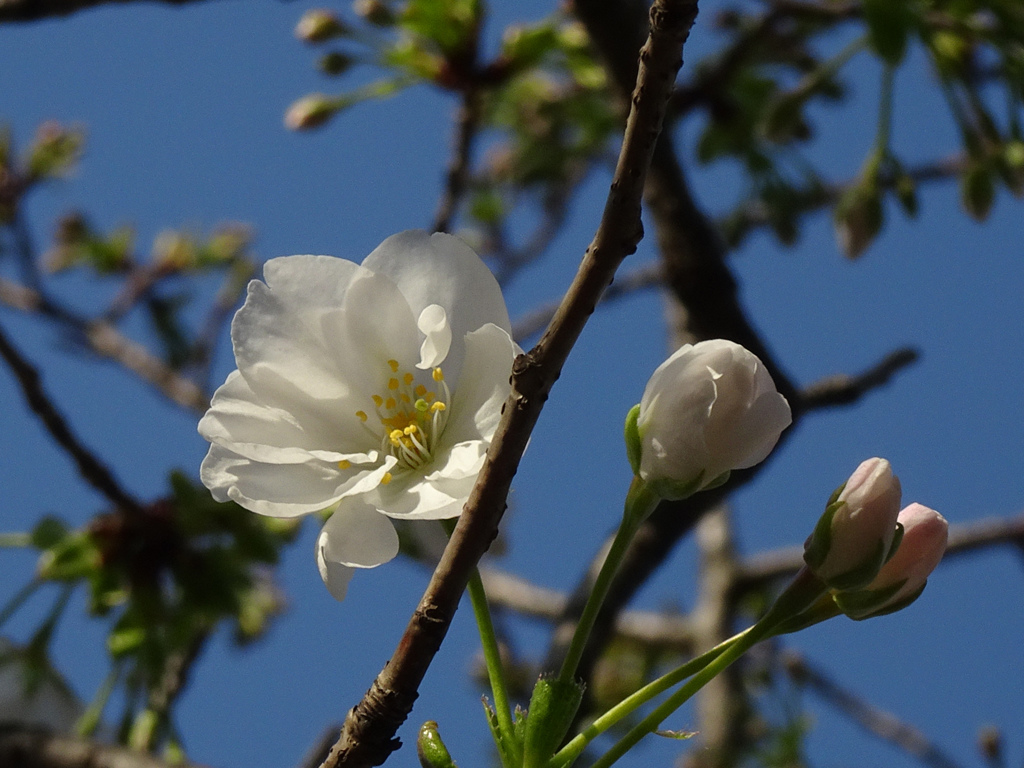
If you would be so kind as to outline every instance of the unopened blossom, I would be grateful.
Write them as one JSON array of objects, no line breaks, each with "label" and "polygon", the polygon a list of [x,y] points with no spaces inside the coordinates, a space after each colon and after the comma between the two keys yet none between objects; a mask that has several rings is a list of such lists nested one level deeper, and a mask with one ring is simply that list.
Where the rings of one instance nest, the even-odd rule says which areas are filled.
[{"label": "unopened blossom", "polygon": [[507,311],[496,281],[477,255],[456,237],[412,231],[389,237],[360,264],[328,256],[288,256],[266,262],[263,281],[251,281],[245,303],[232,321],[232,343],[238,368],[216,392],[198,431],[212,444],[201,468],[201,479],[219,501],[233,500],[250,511],[280,518],[333,510],[317,541],[317,563],[329,590],[341,600],[353,569],[377,566],[398,554],[398,538],[388,518],[439,519],[457,516],[471,490],[500,417],[501,405],[508,395],[512,360],[515,354]]},{"label": "unopened blossom", "polygon": [[640,403],[627,422],[627,442],[636,474],[657,493],[666,498],[678,498],[725,481],[730,471],[754,466],[766,458],[777,442],[780,434],[791,422],[791,411],[786,399],[777,391],[769,373],[757,356],[735,342],[717,339],[683,346],[657,368],[647,384]]},{"label": "unopened blossom", "polygon": [[901,501],[901,486],[888,461],[879,457],[863,461],[846,482],[834,495],[805,546],[804,558],[817,577],[831,587],[839,589],[856,589],[864,586],[875,577],[889,553],[893,543]]},{"label": "unopened blossom", "polygon": [[898,521],[904,531],[895,553],[863,590],[837,593],[834,598],[840,609],[850,617],[858,620],[895,612],[911,604],[924,590],[928,578],[944,555],[948,539],[948,522],[937,511],[913,502],[899,513]]}]

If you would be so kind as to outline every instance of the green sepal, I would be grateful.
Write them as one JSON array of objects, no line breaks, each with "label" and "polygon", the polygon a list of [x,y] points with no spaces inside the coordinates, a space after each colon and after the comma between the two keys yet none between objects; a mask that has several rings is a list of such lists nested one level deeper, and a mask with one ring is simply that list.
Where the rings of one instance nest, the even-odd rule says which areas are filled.
[{"label": "green sepal", "polygon": [[[514,732],[510,734],[504,732],[501,728],[495,711],[484,696],[482,702],[485,712],[486,719],[501,760],[502,765],[506,768],[519,768],[522,763],[523,728],[526,724],[519,722],[521,718],[514,722]],[[522,712],[517,709],[517,716]]]},{"label": "green sepal", "polygon": [[883,562],[883,566],[893,558],[897,551],[902,541],[905,531],[905,527],[897,521],[893,539],[888,552]]},{"label": "green sepal", "polygon": [[816,572],[824,562],[831,548],[831,531],[834,515],[846,503],[837,501],[839,495],[844,488],[845,484],[834,492],[824,512],[817,522],[813,532],[805,543],[804,560],[810,569]]},{"label": "green sepal", "polygon": [[417,740],[417,754],[422,768],[458,768],[440,737],[437,721],[427,721],[421,726]]},{"label": "green sepal", "polygon": [[661,478],[650,481],[647,484],[650,490],[662,499],[671,500],[680,500],[691,496],[703,487],[704,470],[702,470],[694,479],[687,481],[678,481],[667,478]]},{"label": "green sepal", "polygon": [[538,681],[531,696],[526,723],[522,766],[526,768],[540,768],[546,765],[561,745],[575,717],[582,699],[585,686],[577,681],[566,681],[542,676]]},{"label": "green sepal", "polygon": [[636,404],[631,408],[626,417],[624,433],[628,460],[635,476],[640,474],[641,452],[641,440],[638,428],[638,419],[640,408],[640,404]]},{"label": "green sepal", "polygon": [[909,605],[917,599],[923,591],[925,585],[910,595],[897,601],[890,603],[892,599],[905,585],[906,579],[882,589],[841,592],[834,595],[834,601],[843,613],[853,620],[861,620],[889,614],[901,610]]},{"label": "green sepal", "polygon": [[870,583],[878,573],[887,554],[881,539],[874,553],[864,560],[862,564],[840,575],[825,580],[829,587],[839,591],[849,591],[858,589]]}]

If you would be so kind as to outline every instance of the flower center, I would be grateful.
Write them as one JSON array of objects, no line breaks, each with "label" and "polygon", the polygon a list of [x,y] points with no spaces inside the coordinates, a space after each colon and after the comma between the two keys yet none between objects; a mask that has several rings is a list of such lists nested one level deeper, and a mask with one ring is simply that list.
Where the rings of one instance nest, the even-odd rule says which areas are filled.
[{"label": "flower center", "polygon": [[[398,461],[397,469],[417,470],[428,464],[432,459],[447,420],[447,404],[450,400],[450,393],[440,367],[433,368],[431,374],[434,390],[416,381],[416,376],[411,371],[401,371],[397,360],[389,360],[390,373],[384,393],[372,395],[376,415],[383,429],[378,432],[368,424],[369,416],[365,411],[357,411],[356,415],[381,442],[381,451],[393,455]],[[381,480],[382,485],[389,483],[393,477],[388,472]]]}]

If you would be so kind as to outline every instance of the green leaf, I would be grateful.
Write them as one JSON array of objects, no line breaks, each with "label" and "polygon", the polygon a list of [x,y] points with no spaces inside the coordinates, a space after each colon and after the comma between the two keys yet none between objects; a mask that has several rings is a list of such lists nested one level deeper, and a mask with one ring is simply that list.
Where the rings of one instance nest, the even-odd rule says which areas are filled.
[{"label": "green leaf", "polygon": [[42,550],[49,549],[59,543],[68,535],[69,531],[66,525],[57,518],[48,516],[43,518],[33,529],[31,533],[31,541],[33,546]]}]

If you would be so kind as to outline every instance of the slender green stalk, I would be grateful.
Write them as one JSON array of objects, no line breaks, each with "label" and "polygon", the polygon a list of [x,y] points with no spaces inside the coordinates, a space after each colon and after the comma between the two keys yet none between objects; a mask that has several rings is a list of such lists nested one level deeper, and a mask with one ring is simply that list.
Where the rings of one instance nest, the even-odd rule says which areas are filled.
[{"label": "slender green stalk", "polygon": [[28,533],[2,533],[0,536],[0,548],[27,548],[32,546],[32,536]]},{"label": "slender green stalk", "polygon": [[[474,568],[467,584],[467,589],[476,620],[481,640],[482,649],[494,703],[495,714],[501,731],[507,734],[511,744],[514,725],[512,719],[511,708],[500,651],[483,584],[478,569]],[[442,520],[442,525],[449,536],[454,529],[455,520]]]},{"label": "slender green stalk", "polygon": [[571,764],[593,740],[640,707],[673,686],[700,671],[726,651],[730,646],[743,638],[751,630],[748,629],[723,642],[717,646],[646,685],[598,717],[594,722],[562,748],[552,759],[549,765],[553,768],[563,768]]},{"label": "slender green stalk", "polygon": [[475,568],[468,583],[468,591],[476,619],[494,702],[495,713],[501,730],[511,738],[513,727],[510,704],[499,647],[482,581],[478,572]]},{"label": "slender green stalk", "polygon": [[573,682],[578,667],[597,617],[609,590],[614,576],[628,548],[640,525],[660,500],[638,477],[634,477],[626,499],[623,520],[602,565],[575,630],[560,671],[558,681],[567,684]]},{"label": "slender green stalk", "polygon": [[4,606],[0,612],[0,627],[2,627],[6,622],[27,600],[43,583],[41,579],[37,578],[33,578],[20,589]]},{"label": "slender green stalk", "polygon": [[709,663],[676,692],[668,698],[632,729],[607,752],[593,764],[592,768],[608,768],[633,747],[643,737],[657,728],[664,720],[681,706],[708,682],[715,677],[759,641],[771,635],[771,625],[758,623],[740,635],[736,636],[728,647],[723,650]]},{"label": "slender green stalk", "polygon": [[100,724],[103,713],[120,677],[121,671],[121,664],[115,664],[113,668],[107,675],[87,708],[75,725],[75,732],[80,736],[92,738]]}]

